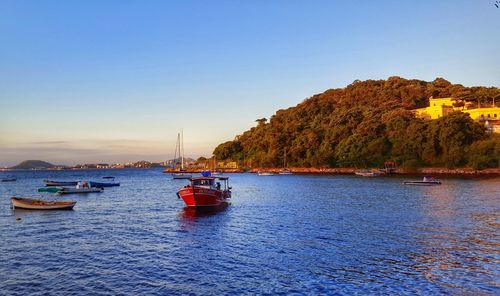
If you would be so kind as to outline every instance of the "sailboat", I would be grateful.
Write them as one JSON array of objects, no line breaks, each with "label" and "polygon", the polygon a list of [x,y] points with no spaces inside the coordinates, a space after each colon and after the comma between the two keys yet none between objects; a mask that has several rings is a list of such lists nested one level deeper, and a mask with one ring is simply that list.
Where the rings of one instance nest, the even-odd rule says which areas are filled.
[{"label": "sailboat", "polygon": [[215,155],[214,157],[214,161],[213,159],[214,164],[213,168],[213,172],[211,172],[211,175],[221,175],[222,173],[222,171],[218,170],[217,167],[217,161]]},{"label": "sailboat", "polygon": [[284,154],[284,158],[283,169],[278,173],[281,175],[291,175],[294,173],[288,169],[287,170],[286,161],[286,149],[285,147]]},{"label": "sailboat", "polygon": [[[178,154],[181,158],[181,167],[179,171],[174,173],[172,173],[172,178],[175,179],[188,179],[193,178],[191,174],[186,172],[184,168],[184,153],[183,136],[183,132],[181,129],[181,133],[178,133],[177,141],[176,146],[176,150],[174,154],[174,171],[175,169],[177,157],[177,152],[179,153]],[[182,150],[182,155],[181,153]]]}]

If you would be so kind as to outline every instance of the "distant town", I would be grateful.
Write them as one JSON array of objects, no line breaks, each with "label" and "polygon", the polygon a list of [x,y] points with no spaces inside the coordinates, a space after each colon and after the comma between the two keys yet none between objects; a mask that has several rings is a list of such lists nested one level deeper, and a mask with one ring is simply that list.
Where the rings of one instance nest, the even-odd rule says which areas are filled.
[{"label": "distant town", "polygon": [[[77,164],[72,166],[64,165],[56,165],[48,162],[37,160],[26,160],[15,166],[11,167],[4,167],[0,168],[1,171],[12,170],[68,170],[91,169],[113,169],[136,168],[170,168],[179,167],[181,163],[181,158],[175,160],[173,159],[162,162],[152,162],[144,160],[135,162],[119,163],[95,163]],[[215,163],[213,159],[208,159],[204,157],[199,157],[198,159],[184,158],[184,167],[191,169],[207,169],[216,167],[223,169],[234,169],[239,167],[235,162],[219,162]]]}]

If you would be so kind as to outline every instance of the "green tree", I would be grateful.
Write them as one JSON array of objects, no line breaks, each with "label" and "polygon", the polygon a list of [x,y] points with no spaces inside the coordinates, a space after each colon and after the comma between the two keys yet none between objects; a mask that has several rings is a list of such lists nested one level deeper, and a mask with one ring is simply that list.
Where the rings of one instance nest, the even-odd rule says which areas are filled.
[{"label": "green tree", "polygon": [[[391,77],[386,80],[356,81],[344,88],[331,89],[311,97],[294,107],[277,111],[269,120],[262,118],[257,120],[258,124],[235,138],[235,140],[220,144],[213,152],[218,159],[241,161],[253,166],[281,166],[283,162],[283,151],[287,150],[287,161],[290,166],[380,166],[388,159],[414,166],[422,165],[451,167],[464,165],[472,161],[470,149],[475,142],[488,138],[480,124],[474,122],[465,114],[452,114],[435,121],[424,121],[415,117],[410,109],[424,107],[428,104],[428,97],[452,97],[466,100],[468,104],[477,98],[481,98],[481,102],[491,102],[496,98],[500,98],[500,88],[466,87],[459,84],[453,84],[442,78],[438,78],[431,82],[404,79],[400,77]],[[472,151],[483,151],[479,147]]]}]

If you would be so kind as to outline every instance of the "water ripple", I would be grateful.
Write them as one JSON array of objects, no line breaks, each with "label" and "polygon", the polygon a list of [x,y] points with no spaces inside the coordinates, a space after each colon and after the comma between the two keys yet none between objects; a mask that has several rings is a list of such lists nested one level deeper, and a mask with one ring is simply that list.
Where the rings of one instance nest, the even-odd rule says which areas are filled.
[{"label": "water ripple", "polygon": [[172,295],[242,294],[291,295],[441,294],[499,295],[500,205],[500,179],[471,180],[448,179],[443,186],[426,188],[401,187],[401,178],[364,179],[352,176],[280,176],[264,178],[249,174],[231,175],[234,197],[230,206],[214,211],[203,212],[186,209],[173,192],[186,181],[173,181],[157,170],[125,170],[113,171],[123,186],[106,189],[104,193],[70,197],[79,202],[73,211],[46,212],[10,210],[10,195],[30,196],[40,186],[43,179],[99,179],[111,171],[93,171],[29,172],[15,172],[19,182],[0,184],[0,286],[2,293],[9,295],[128,295],[133,294]]}]

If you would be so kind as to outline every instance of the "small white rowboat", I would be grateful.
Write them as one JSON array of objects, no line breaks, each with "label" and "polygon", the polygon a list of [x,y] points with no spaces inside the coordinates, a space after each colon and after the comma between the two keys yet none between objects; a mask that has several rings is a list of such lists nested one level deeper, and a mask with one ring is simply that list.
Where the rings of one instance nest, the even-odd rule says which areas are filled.
[{"label": "small white rowboat", "polygon": [[11,197],[11,201],[14,208],[30,209],[35,210],[60,210],[64,209],[71,210],[75,205],[77,201],[50,201],[40,200],[27,198]]},{"label": "small white rowboat", "polygon": [[272,172],[268,172],[262,171],[263,172],[258,172],[258,175],[261,176],[272,176],[276,175]]},{"label": "small white rowboat", "polygon": [[434,177],[430,176],[425,176],[422,181],[404,181],[403,184],[406,185],[414,185],[425,186],[440,185],[442,184],[441,181],[435,179]]}]

